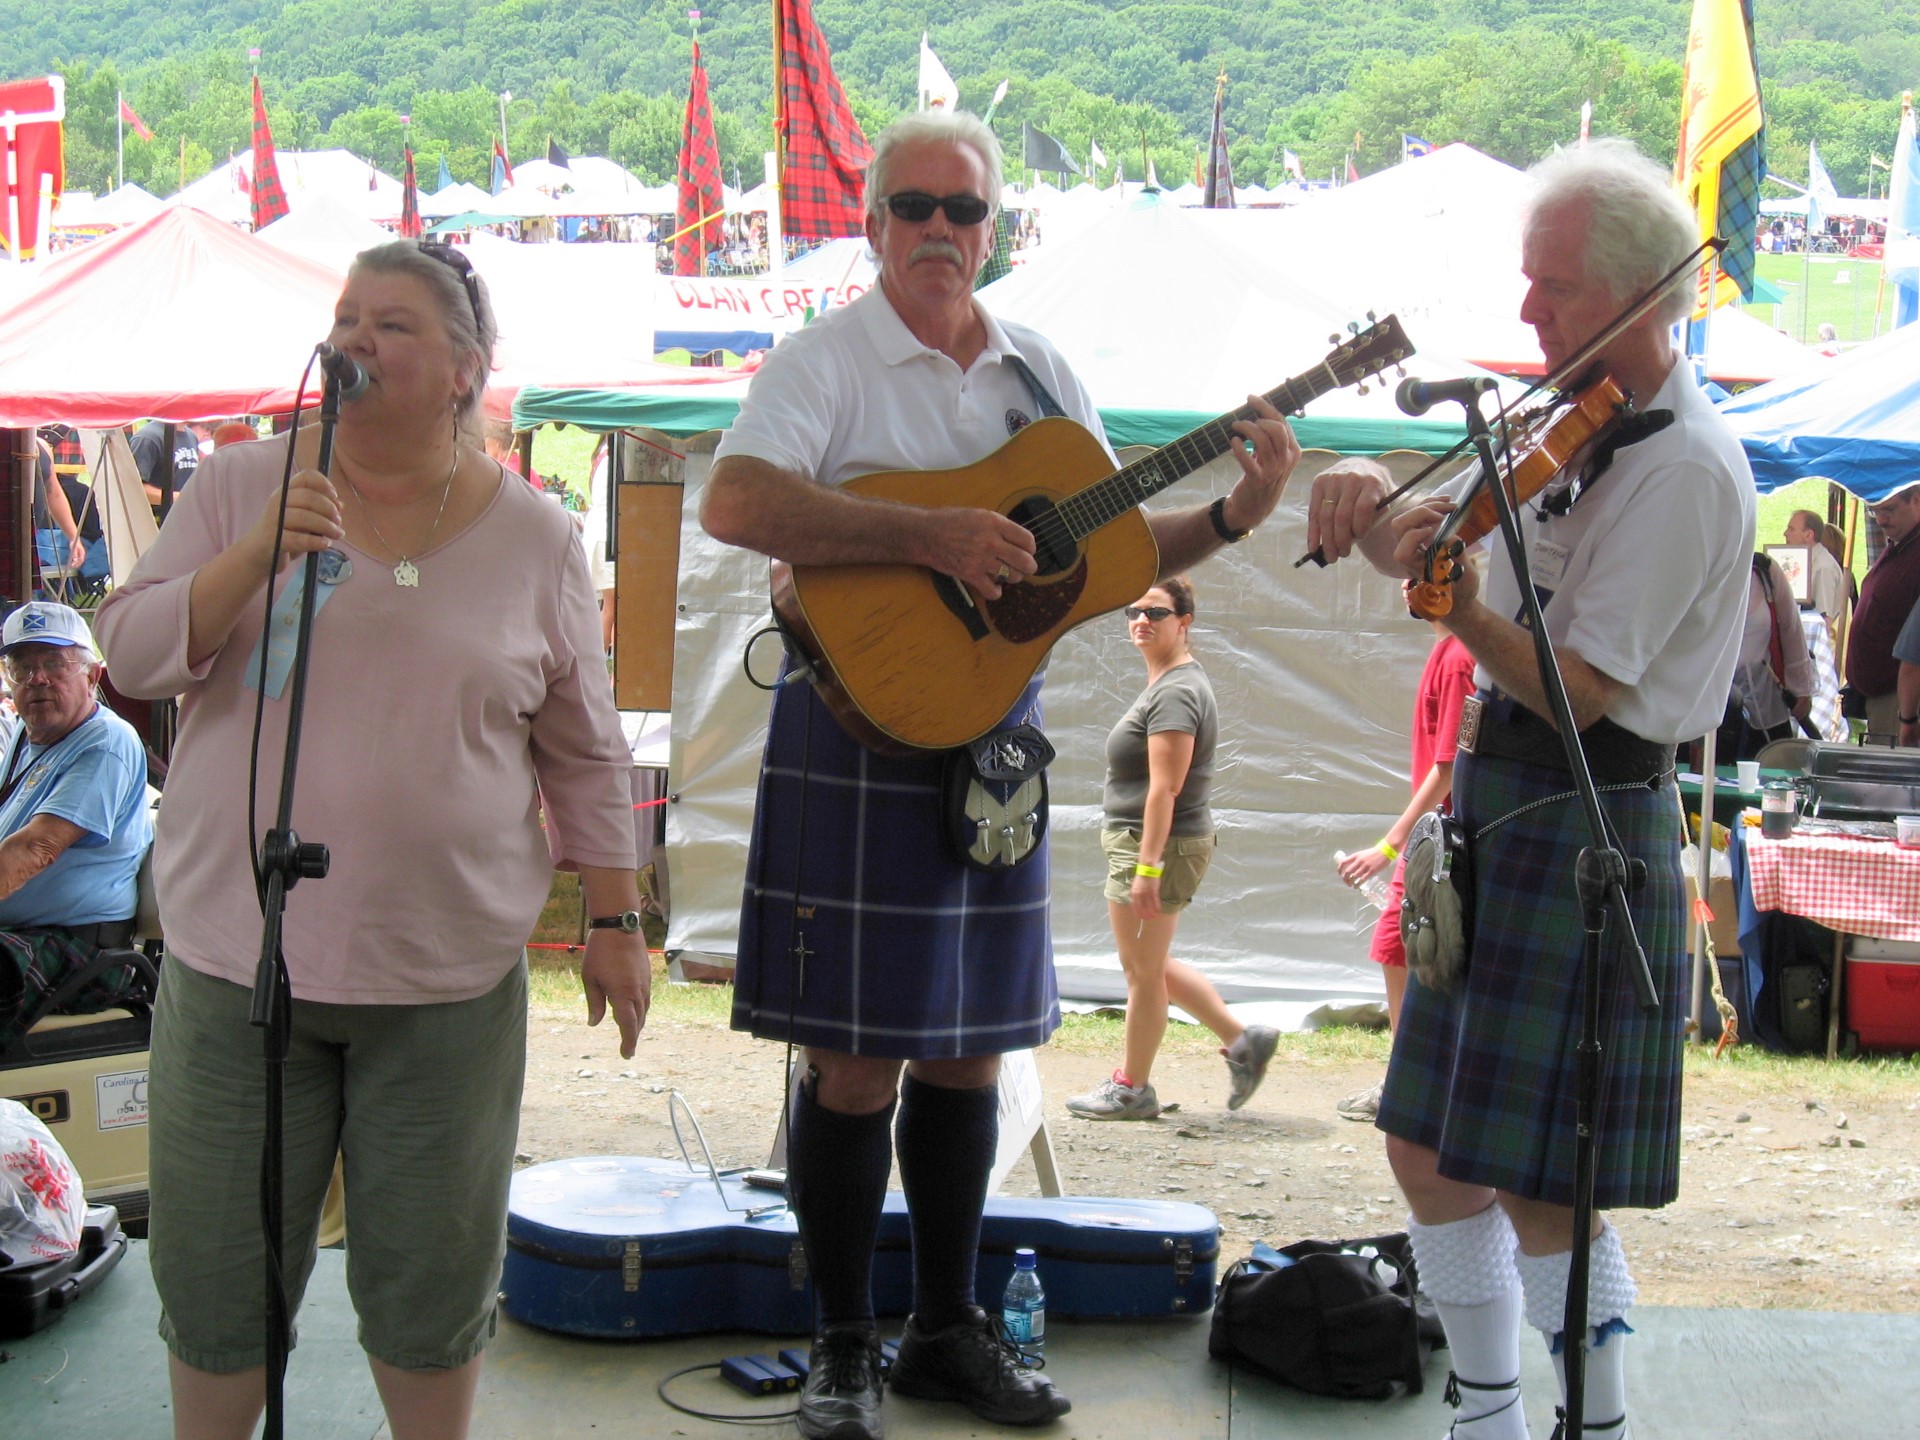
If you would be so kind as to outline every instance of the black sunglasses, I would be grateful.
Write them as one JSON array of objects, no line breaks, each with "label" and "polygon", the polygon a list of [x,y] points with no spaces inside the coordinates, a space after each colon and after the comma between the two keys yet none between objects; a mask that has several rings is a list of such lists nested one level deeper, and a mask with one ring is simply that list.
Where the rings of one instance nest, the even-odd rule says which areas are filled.
[{"label": "black sunglasses", "polygon": [[468,257],[457,248],[441,242],[419,242],[420,251],[454,270],[460,277],[467,294],[477,330],[484,330],[480,317],[480,302],[478,290],[478,278]]},{"label": "black sunglasses", "polygon": [[1163,606],[1150,606],[1146,607],[1126,606],[1122,612],[1128,622],[1132,622],[1144,618],[1154,623],[1158,623],[1178,613],[1171,608]]},{"label": "black sunglasses", "polygon": [[992,208],[987,201],[975,195],[963,193],[938,197],[920,191],[905,191],[886,196],[885,203],[893,216],[911,223],[920,223],[929,220],[936,208],[942,210],[951,223],[962,226],[975,226],[985,220]]}]

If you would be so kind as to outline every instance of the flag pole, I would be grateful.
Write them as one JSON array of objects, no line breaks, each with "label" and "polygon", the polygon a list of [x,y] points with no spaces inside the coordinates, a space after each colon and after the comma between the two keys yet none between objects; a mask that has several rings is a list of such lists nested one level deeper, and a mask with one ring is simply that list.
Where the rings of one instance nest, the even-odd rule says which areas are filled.
[{"label": "flag pole", "polygon": [[124,92],[116,91],[116,190],[124,187],[124,115],[125,109]]}]

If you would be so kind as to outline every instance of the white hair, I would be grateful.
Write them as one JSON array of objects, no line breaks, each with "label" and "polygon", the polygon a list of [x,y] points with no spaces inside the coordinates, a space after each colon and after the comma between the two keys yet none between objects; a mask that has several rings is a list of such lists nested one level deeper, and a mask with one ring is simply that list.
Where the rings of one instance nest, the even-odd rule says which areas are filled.
[{"label": "white hair", "polygon": [[[1624,139],[1599,139],[1584,147],[1560,150],[1539,162],[1528,172],[1534,184],[1523,228],[1530,238],[1548,213],[1583,205],[1587,213],[1584,267],[1587,278],[1617,300],[1627,301],[1653,285],[1699,244],[1696,219],[1674,189],[1671,176]],[[1691,271],[1677,278],[1654,312],[1667,323],[1685,318],[1693,305],[1693,275]]]},{"label": "white hair", "polygon": [[463,431],[473,431],[478,425],[483,395],[492,366],[497,327],[488,289],[477,273],[440,259],[416,241],[401,239],[358,253],[348,274],[362,271],[406,275],[423,282],[435,299],[445,331],[457,355],[465,358],[470,385],[457,410]]},{"label": "white hair", "polygon": [[999,207],[1003,185],[1003,168],[1000,142],[987,125],[972,113],[936,109],[904,115],[884,128],[876,138],[866,176],[864,204],[867,216],[879,215],[883,201],[890,192],[887,173],[893,154],[900,146],[918,143],[935,143],[969,147],[979,156],[987,173],[987,201],[996,211]]}]

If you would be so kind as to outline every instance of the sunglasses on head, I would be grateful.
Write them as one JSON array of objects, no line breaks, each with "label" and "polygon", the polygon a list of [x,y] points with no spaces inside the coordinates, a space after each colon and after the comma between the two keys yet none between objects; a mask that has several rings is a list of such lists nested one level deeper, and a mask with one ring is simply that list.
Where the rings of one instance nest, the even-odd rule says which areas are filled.
[{"label": "sunglasses on head", "polygon": [[1144,618],[1153,623],[1158,623],[1176,614],[1176,611],[1169,607],[1155,605],[1146,607],[1130,606],[1125,607],[1122,612],[1128,622],[1132,622]]},{"label": "sunglasses on head", "polygon": [[458,274],[467,293],[477,330],[481,329],[478,278],[468,257],[455,247],[439,242],[419,242],[420,251],[452,269]]},{"label": "sunglasses on head", "polygon": [[929,220],[936,208],[943,210],[948,220],[955,225],[970,226],[980,224],[990,213],[991,207],[987,201],[975,195],[963,193],[938,197],[920,191],[905,191],[886,196],[885,203],[892,216],[911,223],[919,223]]}]

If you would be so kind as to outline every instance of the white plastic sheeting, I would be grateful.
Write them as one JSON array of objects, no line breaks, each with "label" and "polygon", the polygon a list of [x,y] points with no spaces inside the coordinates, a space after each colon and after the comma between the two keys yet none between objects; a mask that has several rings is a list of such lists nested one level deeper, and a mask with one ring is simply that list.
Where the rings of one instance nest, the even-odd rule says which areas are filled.
[{"label": "white plastic sheeting", "polygon": [[[1229,1000],[1315,1001],[1379,996],[1382,984],[1365,951],[1375,911],[1334,876],[1331,854],[1371,844],[1406,804],[1410,709],[1417,677],[1433,638],[1427,626],[1409,620],[1396,586],[1357,559],[1326,570],[1292,567],[1303,547],[1303,501],[1310,477],[1336,457],[1311,451],[1274,517],[1255,534],[1198,569],[1195,649],[1214,685],[1222,712],[1213,801],[1222,843],[1200,898],[1182,919],[1176,953],[1206,970]],[[765,559],[713,542],[696,519],[714,436],[680,443],[687,456],[678,601],[667,849],[674,899],[668,949],[711,963],[731,964],[768,698],[742,672],[747,639],[769,623]],[[1069,996],[1109,1000],[1125,994],[1105,911],[1098,835],[1105,735],[1144,684],[1144,669],[1114,615],[1064,638],[1052,653],[1045,695],[1046,727],[1061,755],[1052,772],[1053,929],[1062,989]],[[1162,496],[1163,503],[1190,505],[1226,490],[1235,471],[1228,459]],[[767,637],[755,648],[755,672],[768,679],[778,668],[778,641]],[[1387,458],[1404,476],[1426,459],[1407,454]]]}]

